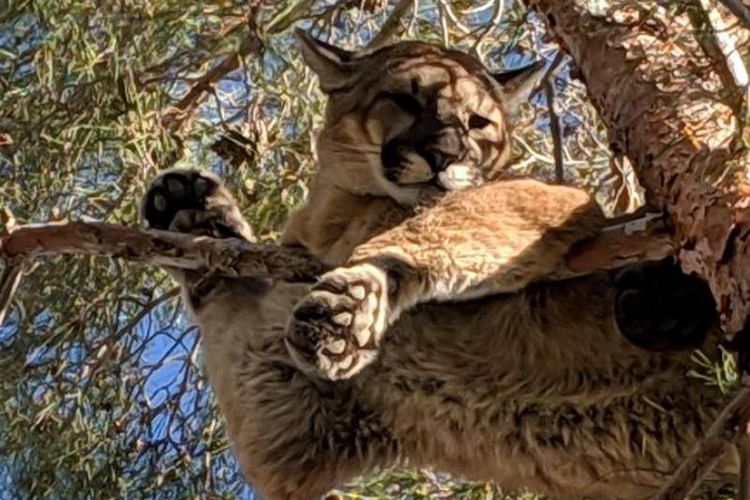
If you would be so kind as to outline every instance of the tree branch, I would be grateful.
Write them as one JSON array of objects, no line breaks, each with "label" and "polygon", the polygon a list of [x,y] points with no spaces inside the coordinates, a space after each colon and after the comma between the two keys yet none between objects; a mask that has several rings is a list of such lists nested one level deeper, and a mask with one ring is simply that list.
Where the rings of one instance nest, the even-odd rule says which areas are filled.
[{"label": "tree branch", "polygon": [[[552,32],[575,60],[593,103],[610,131],[610,140],[617,153],[625,153],[634,165],[652,206],[666,209],[675,230],[681,266],[686,273],[694,272],[709,283],[721,315],[722,325],[730,336],[742,330],[750,309],[750,185],[746,170],[750,154],[736,156],[741,131],[735,111],[722,100],[723,83],[714,69],[716,62],[706,56],[692,30],[684,28],[690,25],[688,14],[658,9],[649,1],[619,2],[608,0],[596,3],[564,0],[526,0],[527,4],[541,13],[548,20]],[[658,35],[650,28],[657,25]]]},{"label": "tree branch", "polygon": [[662,488],[656,497],[657,500],[681,500],[688,497],[701,483],[703,479],[713,468],[726,450],[730,443],[745,431],[745,425],[740,425],[750,408],[750,387],[743,386],[725,407],[701,440],[695,447],[666,484]]},{"label": "tree branch", "polygon": [[186,118],[190,116],[206,93],[212,89],[213,85],[230,72],[238,68],[241,60],[250,54],[259,52],[262,47],[262,42],[253,31],[245,36],[238,49],[230,54],[210,70],[200,77],[185,95],[176,103],[170,109],[164,120],[164,125],[173,130],[178,130],[184,122]]},{"label": "tree branch", "polygon": [[[735,82],[716,73],[717,62],[731,66],[735,80],[743,86],[748,82],[744,65],[737,64],[730,38],[706,39],[698,30],[684,29],[691,24],[690,11],[677,13],[655,8],[653,1],[639,0],[624,3],[608,0],[592,3],[563,0],[527,0],[527,4],[538,11],[546,18],[553,33],[573,57],[587,86],[591,100],[610,131],[610,139],[616,153],[625,153],[636,168],[651,205],[666,209],[674,228],[682,270],[696,273],[708,281],[721,314],[722,325],[738,346],[749,343],[746,325],[750,308],[750,180],[747,174],[750,152],[738,148],[742,135],[737,113],[726,102],[723,96],[734,91]],[[743,386],[658,495],[659,499],[682,499],[689,495],[712,469],[730,442],[746,431],[744,421],[750,402],[750,388]],[[710,2],[701,0],[700,4],[712,11]],[[740,482],[747,485],[748,479],[746,470]],[[746,443],[740,443],[744,455],[748,452]]]},{"label": "tree branch", "polygon": [[25,258],[29,259],[41,256],[80,254],[112,257],[152,265],[190,269],[206,269],[230,276],[269,277],[292,281],[308,281],[313,279],[325,269],[323,265],[300,249],[270,245],[249,243],[238,239],[215,239],[207,237],[200,237],[174,232],[142,229],[97,222],[67,222],[20,226],[12,231],[0,241],[0,257],[11,259]]},{"label": "tree branch", "polygon": [[[68,222],[18,226],[0,240],[0,256],[15,262],[21,259],[31,259],[42,256],[80,254],[117,258],[152,265],[190,269],[205,269],[229,276],[267,277],[290,281],[311,281],[327,267],[301,249],[265,244],[256,244],[237,239],[216,239],[166,231],[148,230],[97,222]],[[669,234],[658,219],[647,220],[613,226],[596,237],[581,242],[572,249],[566,260],[549,279],[565,279],[644,260],[657,260],[673,254],[674,248]]]}]

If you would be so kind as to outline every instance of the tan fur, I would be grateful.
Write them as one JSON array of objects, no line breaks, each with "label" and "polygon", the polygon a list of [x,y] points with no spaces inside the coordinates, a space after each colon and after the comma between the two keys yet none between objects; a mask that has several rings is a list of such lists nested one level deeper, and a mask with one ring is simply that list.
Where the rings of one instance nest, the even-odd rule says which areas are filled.
[{"label": "tan fur", "polygon": [[517,291],[534,281],[549,275],[558,268],[573,244],[596,233],[603,227],[605,220],[600,207],[582,190],[564,186],[555,186],[529,179],[492,182],[470,190],[448,193],[440,202],[398,225],[372,238],[355,248],[349,260],[351,264],[389,257],[404,262],[424,276],[421,283],[423,296],[411,300],[403,298],[405,304],[435,300],[449,300],[475,295],[478,287],[488,293]]},{"label": "tan fur", "polygon": [[[525,285],[539,276],[576,239],[598,227],[600,214],[580,191],[528,181],[511,181],[452,194],[416,216],[404,203],[431,194],[429,187],[384,186],[377,177],[380,166],[355,155],[321,154],[321,170],[313,186],[309,203],[291,222],[284,240],[305,246],[331,263],[341,263],[353,253],[365,262],[342,269],[387,293],[388,283],[371,258],[388,254],[435,271],[439,283],[447,275],[475,270],[483,279],[497,277],[500,288],[524,286],[520,291],[457,303],[416,305],[394,321],[370,365],[350,380],[331,381],[318,377],[289,345],[287,328],[295,308],[311,292],[307,285],[244,279],[204,279],[176,272],[204,337],[207,370],[244,475],[266,499],[311,499],[362,474],[399,464],[432,468],[464,478],[493,481],[505,488],[525,488],[554,495],[644,498],[653,493],[712,422],[723,399],[684,374],[691,368],[688,354],[657,354],[634,348],[619,334],[613,320],[613,282],[607,273],[557,283]],[[348,114],[345,102],[368,102],[343,93],[329,110],[325,136],[336,130],[355,146],[365,132],[353,125],[336,128]],[[435,261],[435,255],[465,251],[466,261],[453,270],[451,258]],[[725,475],[737,469],[737,456],[732,452],[716,471]],[[338,80],[320,75],[324,88],[334,88]],[[357,281],[347,283],[346,292],[359,297]],[[333,135],[320,148],[336,149]],[[474,244],[480,245],[478,257],[471,254]],[[482,262],[494,263],[488,275]],[[226,197],[226,191],[217,188],[215,196]],[[374,236],[372,240],[354,251],[355,246]],[[489,172],[502,164],[492,160]],[[562,227],[556,238],[546,237]],[[485,260],[487,250],[498,253]]]},{"label": "tan fur", "polygon": [[[489,74],[478,74],[482,66],[470,67],[450,57],[454,53],[429,44],[411,42],[386,48],[376,53],[359,56],[353,72],[355,80],[344,90],[331,94],[326,117],[326,124],[317,141],[319,170],[312,184],[308,203],[287,223],[282,240],[285,244],[306,246],[314,255],[329,263],[340,263],[350,255],[353,247],[385,227],[391,227],[411,214],[409,207],[432,195],[435,189],[428,184],[437,175],[425,166],[425,161],[410,154],[397,183],[385,178],[381,161],[381,150],[386,142],[415,128],[434,126],[433,120],[467,122],[473,113],[491,120],[487,127],[466,131],[467,158],[460,164],[466,166],[465,176],[475,182],[495,178],[506,164],[510,149],[508,125],[505,120],[500,88],[488,85]],[[412,81],[420,88],[415,96],[436,109],[436,118],[413,117],[383,95],[394,93],[411,93]]]},{"label": "tan fur", "polygon": [[[581,190],[529,180],[495,181],[507,160],[509,130],[503,103],[506,92],[481,65],[461,54],[417,42],[399,44],[376,53],[355,56],[330,52],[331,48],[304,38],[307,61],[319,72],[324,89],[332,87],[325,126],[317,143],[320,168],[306,206],[293,216],[284,233],[283,243],[301,245],[329,264],[340,264],[348,259],[349,268],[339,268],[323,276],[317,289],[299,303],[290,329],[289,347],[297,362],[334,380],[356,375],[377,357],[378,347],[390,325],[409,307],[433,300],[447,301],[518,290],[556,270],[573,243],[595,233],[605,221],[600,208]],[[433,184],[451,191],[446,197]],[[412,206],[422,206],[414,216]]]},{"label": "tan fur", "polygon": [[[722,402],[698,380],[684,378],[690,364],[687,354],[665,355],[638,350],[620,336],[611,322],[611,286],[606,276],[593,276],[569,282],[535,286],[520,293],[452,305],[425,305],[399,319],[382,345],[380,360],[352,381],[329,382],[310,377],[292,364],[284,345],[284,330],[295,301],[308,292],[305,286],[279,283],[263,287],[248,280],[225,280],[196,313],[204,339],[208,372],[245,476],[267,499],[310,499],[369,471],[401,463],[434,468],[463,478],[494,481],[504,488],[524,488],[555,495],[583,495],[607,498],[646,498],[674,469],[711,422]],[[737,457],[732,453],[719,469],[724,474],[735,470]]]}]

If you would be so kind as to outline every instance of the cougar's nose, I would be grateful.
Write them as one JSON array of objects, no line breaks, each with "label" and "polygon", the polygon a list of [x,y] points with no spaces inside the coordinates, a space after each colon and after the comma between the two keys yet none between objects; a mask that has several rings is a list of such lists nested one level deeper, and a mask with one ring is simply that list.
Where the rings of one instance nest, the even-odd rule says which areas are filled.
[{"label": "cougar's nose", "polygon": [[431,168],[434,173],[438,173],[445,170],[458,159],[457,155],[443,151],[437,150],[432,150],[427,153],[428,158],[427,159]]}]

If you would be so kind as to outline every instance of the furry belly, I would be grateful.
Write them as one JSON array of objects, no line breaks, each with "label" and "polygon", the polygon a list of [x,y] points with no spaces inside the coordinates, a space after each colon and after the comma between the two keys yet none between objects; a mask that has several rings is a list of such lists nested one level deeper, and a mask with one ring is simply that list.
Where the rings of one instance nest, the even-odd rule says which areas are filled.
[{"label": "furry belly", "polygon": [[[607,292],[589,295],[588,307],[581,311],[581,297],[560,295],[553,285],[522,293],[451,306],[452,316],[435,306],[425,306],[393,327],[383,348],[381,362],[358,383],[364,402],[380,414],[384,425],[392,429],[408,462],[467,478],[494,481],[504,488],[525,488],[561,495],[590,495],[631,498],[650,493],[664,482],[710,425],[722,406],[722,397],[697,380],[684,377],[690,366],[689,353],[668,355],[648,352],[631,346],[612,325]],[[737,458],[733,451],[719,469],[726,473],[736,470]],[[589,279],[580,281],[590,293],[607,282]],[[543,313],[535,305],[544,302]]]}]

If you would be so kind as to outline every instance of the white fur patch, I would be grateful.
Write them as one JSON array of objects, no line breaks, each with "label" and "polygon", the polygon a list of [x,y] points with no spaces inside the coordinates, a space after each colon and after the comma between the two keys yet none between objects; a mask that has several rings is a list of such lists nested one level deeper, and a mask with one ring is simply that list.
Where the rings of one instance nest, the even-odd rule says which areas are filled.
[{"label": "white fur patch", "polygon": [[469,165],[460,163],[456,163],[451,165],[443,171],[438,174],[438,181],[441,186],[447,190],[452,191],[461,190],[479,185],[481,180],[474,168]]}]

